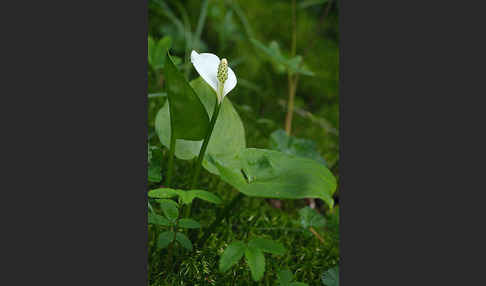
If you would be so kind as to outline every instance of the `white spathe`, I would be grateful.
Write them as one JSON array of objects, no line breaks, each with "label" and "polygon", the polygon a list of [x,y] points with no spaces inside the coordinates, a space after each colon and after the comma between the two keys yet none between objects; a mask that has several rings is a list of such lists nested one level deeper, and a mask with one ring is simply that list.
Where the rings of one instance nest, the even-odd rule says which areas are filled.
[{"label": "white spathe", "polygon": [[236,86],[237,82],[236,75],[229,66],[228,68],[228,77],[224,84],[223,90],[223,94],[219,96],[218,90],[219,80],[218,82],[217,74],[220,61],[219,57],[213,54],[209,53],[202,53],[200,54],[193,50],[191,53],[191,61],[193,65],[199,74],[211,87],[216,93],[218,97],[218,102],[221,103],[224,97]]}]

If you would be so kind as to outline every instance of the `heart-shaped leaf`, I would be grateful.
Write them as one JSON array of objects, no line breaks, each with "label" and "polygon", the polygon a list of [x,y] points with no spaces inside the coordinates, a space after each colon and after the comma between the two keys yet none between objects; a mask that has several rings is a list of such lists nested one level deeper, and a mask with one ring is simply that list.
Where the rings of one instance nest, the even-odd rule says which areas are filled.
[{"label": "heart-shaped leaf", "polygon": [[[237,154],[246,147],[245,137],[243,124],[240,118],[228,97],[226,97],[223,102],[205,156],[210,155],[222,161],[227,165],[233,162],[235,154]],[[217,101],[216,94],[202,78],[191,81],[190,85],[194,88],[206,111],[207,115],[211,116]],[[162,144],[169,148],[170,144],[170,132],[171,118],[169,114],[169,104],[166,103],[159,111],[156,116],[155,123],[156,132]],[[175,154],[179,159],[188,160],[192,159],[198,156],[200,149],[202,145],[202,141],[177,140]],[[207,170],[215,174],[219,174],[218,169],[204,160],[203,165]],[[198,115],[188,111],[184,111],[184,114],[191,119],[191,124],[194,124],[194,118],[199,118]]]},{"label": "heart-shaped leaf", "polygon": [[210,156],[210,163],[214,165],[219,170],[222,179],[234,187],[239,191],[249,196],[259,197],[289,199],[312,198],[321,198],[332,208],[334,204],[332,196],[336,189],[337,184],[335,178],[329,170],[323,165],[312,160],[278,152],[264,149],[247,148],[237,155],[239,165],[228,166],[214,158]]}]

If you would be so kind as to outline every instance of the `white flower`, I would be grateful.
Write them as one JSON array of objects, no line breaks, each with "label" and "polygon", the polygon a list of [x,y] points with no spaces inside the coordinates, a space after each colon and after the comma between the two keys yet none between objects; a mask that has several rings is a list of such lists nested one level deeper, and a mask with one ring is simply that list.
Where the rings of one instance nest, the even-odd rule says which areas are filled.
[{"label": "white flower", "polygon": [[[199,74],[211,87],[216,93],[218,98],[218,102],[221,103],[225,96],[236,86],[237,82],[236,76],[230,67],[227,66],[227,62],[225,59],[221,60],[216,55],[209,53],[202,53],[200,54],[193,50],[191,53],[191,61],[193,65]],[[220,74],[219,78],[224,80],[218,80],[218,71],[224,74],[227,68],[227,79]]]}]

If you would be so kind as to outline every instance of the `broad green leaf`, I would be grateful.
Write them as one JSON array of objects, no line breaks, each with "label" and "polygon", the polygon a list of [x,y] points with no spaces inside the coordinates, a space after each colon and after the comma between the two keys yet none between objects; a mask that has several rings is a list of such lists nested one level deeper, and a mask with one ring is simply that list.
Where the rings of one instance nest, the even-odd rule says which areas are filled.
[{"label": "broad green leaf", "polygon": [[171,221],[175,221],[178,217],[178,205],[174,201],[166,199],[160,199],[159,202],[162,209],[162,210],[167,218]]},{"label": "broad green leaf", "polygon": [[199,228],[202,226],[198,222],[192,219],[188,218],[181,218],[178,222],[178,226],[182,228]]},{"label": "broad green leaf", "polygon": [[171,224],[171,222],[164,217],[153,213],[149,211],[148,216],[148,223],[151,224],[165,226],[170,226]]},{"label": "broad green leaf", "polygon": [[300,224],[301,224],[303,228],[307,228],[311,227],[320,228],[325,226],[326,224],[326,219],[314,209],[313,209],[309,207],[305,207],[299,210],[300,220]]},{"label": "broad green leaf", "polygon": [[285,247],[281,244],[275,241],[269,239],[261,238],[256,238],[249,241],[248,245],[251,246],[258,248],[263,251],[269,253],[281,255],[285,253],[286,251]]},{"label": "broad green leaf", "polygon": [[[207,161],[209,154],[229,166],[236,164],[235,157],[240,151],[246,147],[246,142],[243,124],[240,118],[228,97],[231,97],[231,92],[224,100],[210,140],[203,165],[207,170],[215,174],[219,174],[218,169]],[[207,113],[211,117],[217,98],[213,90],[199,77],[198,79],[191,81],[191,85],[194,89],[204,106]],[[170,147],[170,119],[168,102],[159,111],[156,116],[155,123],[155,128],[160,141],[166,147]],[[179,159],[188,160],[192,159],[198,156],[203,141],[177,140],[175,154]],[[198,118],[197,116],[188,111],[184,111],[185,115],[190,114],[191,124],[194,124],[194,118]]]},{"label": "broad green leaf", "polygon": [[166,61],[167,53],[170,48],[172,44],[172,39],[167,36],[157,41],[152,38],[149,35],[148,40],[148,62],[153,69],[160,69],[164,67]]},{"label": "broad green leaf", "polygon": [[288,285],[290,286],[308,286],[308,285],[307,283],[299,282],[293,282]]},{"label": "broad green leaf", "polygon": [[[193,89],[189,84],[182,73],[178,71],[169,55],[164,69],[167,85],[168,102],[170,109],[170,122],[166,122],[167,124],[162,127],[167,130],[170,138],[170,129],[174,129],[174,135],[177,139],[194,140],[200,140],[204,138],[209,128],[209,118],[204,107]],[[161,126],[156,117],[155,126],[156,130],[160,130]]]},{"label": "broad green leaf", "polygon": [[178,232],[177,234],[176,232],[176,240],[185,248],[191,251],[192,251],[193,247],[191,242],[187,237],[187,236],[182,233]]},{"label": "broad green leaf", "polygon": [[254,281],[258,281],[263,277],[265,270],[265,258],[262,251],[258,248],[249,245],[246,249],[245,251],[245,255],[246,261],[250,268],[252,278]]},{"label": "broad green leaf", "polygon": [[246,195],[257,197],[289,199],[312,198],[321,198],[332,208],[334,204],[332,196],[336,189],[337,185],[335,177],[332,174],[325,166],[312,160],[278,152],[264,149],[247,148],[238,155],[239,161],[239,165],[233,166],[228,166],[214,158],[210,157],[210,162],[219,170],[222,179]]},{"label": "broad green leaf", "polygon": [[163,232],[159,235],[157,243],[157,249],[161,249],[165,248],[173,241],[174,237],[174,232],[170,231],[166,231],[164,232]]},{"label": "broad green leaf", "polygon": [[339,286],[339,266],[336,266],[332,268],[323,273],[322,277],[322,281],[324,285],[329,286]]},{"label": "broad green leaf", "polygon": [[281,286],[289,286],[293,278],[293,275],[291,271],[287,269],[283,270],[282,270],[277,274],[278,278],[277,281],[280,285]]},{"label": "broad green leaf", "polygon": [[317,150],[317,146],[315,142],[311,140],[306,139],[302,139],[292,136],[288,136],[284,130],[279,129],[270,134],[270,145],[271,149],[283,152],[284,153],[312,159],[326,166],[327,165],[325,161]]},{"label": "broad green leaf", "polygon": [[246,249],[246,245],[243,242],[239,241],[233,241],[225,250],[221,257],[219,261],[219,268],[220,272],[225,272],[238,262],[242,257],[244,254]]}]

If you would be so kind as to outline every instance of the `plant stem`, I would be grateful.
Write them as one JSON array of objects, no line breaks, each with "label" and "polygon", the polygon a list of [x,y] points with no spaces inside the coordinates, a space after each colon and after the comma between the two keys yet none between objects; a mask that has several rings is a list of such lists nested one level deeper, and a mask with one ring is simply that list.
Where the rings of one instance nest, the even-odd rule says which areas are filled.
[{"label": "plant stem", "polygon": [[320,242],[324,244],[325,242],[324,240],[317,232],[313,227],[310,227],[309,229],[320,241]]},{"label": "plant stem", "polygon": [[169,187],[170,187],[173,171],[174,159],[175,151],[176,139],[174,135],[174,128],[171,127],[170,147],[169,154],[168,168],[166,180],[166,186]]},{"label": "plant stem", "polygon": [[[196,167],[190,189],[194,189],[196,187],[198,180],[202,164],[202,161],[205,155],[206,151],[208,145],[219,113],[221,105],[219,102],[215,102],[215,104],[213,112],[210,123],[208,132],[205,137],[196,163]],[[185,218],[190,216],[191,208],[191,204],[188,204],[185,209],[184,214]]]},{"label": "plant stem", "polygon": [[[174,234],[173,239],[169,246],[168,251],[168,255],[169,267],[172,267],[172,251],[173,248],[176,240],[176,235],[177,233],[180,216],[178,214],[178,216],[173,227],[173,230]],[[181,205],[182,205],[180,200],[179,198],[178,205],[178,209],[181,209]]]},{"label": "plant stem", "polygon": [[289,99],[287,105],[287,111],[285,123],[285,131],[290,137],[291,133],[292,117],[293,117],[294,101],[295,93],[294,86],[293,77],[290,73],[290,70],[288,73],[288,79]]},{"label": "plant stem", "polygon": [[[294,99],[296,90],[297,82],[297,76],[291,73],[290,69],[288,69],[288,82],[289,96],[288,105],[285,123],[285,130],[287,135],[291,136],[291,129],[293,113],[294,105]],[[296,0],[292,0],[292,33],[291,54],[291,58],[295,57],[296,53],[296,44],[297,38],[296,23]]]},{"label": "plant stem", "polygon": [[198,244],[200,245],[204,245],[204,244],[209,237],[212,232],[218,224],[220,224],[221,220],[227,216],[230,211],[234,211],[237,204],[244,196],[243,193],[239,192],[237,196],[222,210],[219,212],[215,220],[214,221],[206,231],[204,235],[200,240]]}]

